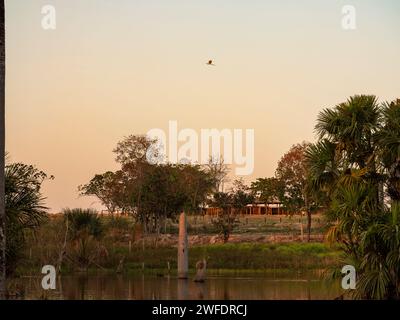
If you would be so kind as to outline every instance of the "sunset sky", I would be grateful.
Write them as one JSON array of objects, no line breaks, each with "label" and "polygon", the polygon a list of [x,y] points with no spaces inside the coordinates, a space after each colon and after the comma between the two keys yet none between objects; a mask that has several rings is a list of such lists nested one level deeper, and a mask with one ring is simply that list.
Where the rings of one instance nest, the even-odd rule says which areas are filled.
[{"label": "sunset sky", "polygon": [[[94,174],[118,169],[112,150],[118,141],[128,134],[142,134],[153,128],[167,129],[169,120],[177,120],[179,129],[191,128],[199,132],[201,128],[255,129],[255,170],[251,176],[245,177],[246,181],[273,175],[278,159],[295,143],[315,140],[313,129],[318,112],[323,108],[333,106],[354,94],[376,94],[381,101],[400,97],[400,0],[325,1],[317,0],[216,0],[212,1],[164,0],[8,0],[6,4],[6,148],[11,161],[33,164],[56,179],[45,183],[44,194],[52,213],[66,207],[101,207],[95,198],[78,197],[77,186],[89,181]],[[343,5],[352,5],[356,8],[357,30],[343,30],[341,25]],[[56,7],[57,30],[44,30],[41,25],[43,4]],[[205,66],[209,58],[215,61],[216,67]]]}]

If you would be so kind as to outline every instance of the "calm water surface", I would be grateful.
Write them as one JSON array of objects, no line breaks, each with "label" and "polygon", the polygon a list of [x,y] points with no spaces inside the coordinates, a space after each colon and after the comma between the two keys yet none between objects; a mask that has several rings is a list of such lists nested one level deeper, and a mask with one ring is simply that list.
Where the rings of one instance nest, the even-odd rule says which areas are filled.
[{"label": "calm water surface", "polygon": [[[57,289],[48,294],[47,299],[65,299],[69,300],[84,299],[117,299],[121,300],[162,299],[189,299],[193,300],[214,299],[272,300],[277,299],[301,300],[320,299],[333,299],[341,294],[341,290],[338,284],[322,280],[315,276],[300,276],[288,275],[282,276],[258,275],[234,276],[209,276],[205,283],[196,283],[191,280],[180,280],[172,276],[165,276],[161,277],[145,275],[82,275],[65,276],[57,280]],[[22,282],[25,288],[25,299],[40,299],[43,292],[40,284],[41,278],[25,277],[18,280]]]}]

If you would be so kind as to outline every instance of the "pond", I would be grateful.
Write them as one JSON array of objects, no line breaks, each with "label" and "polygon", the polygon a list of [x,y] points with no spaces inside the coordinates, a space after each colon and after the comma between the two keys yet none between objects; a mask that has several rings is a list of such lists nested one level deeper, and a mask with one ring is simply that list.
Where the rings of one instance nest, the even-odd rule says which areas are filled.
[{"label": "pond", "polygon": [[258,274],[244,275],[210,275],[204,283],[196,283],[191,280],[180,280],[173,276],[131,275],[76,275],[59,277],[56,290],[42,290],[40,283],[42,278],[34,277],[22,277],[17,282],[23,285],[25,292],[24,299],[64,299],[69,300],[104,299],[111,300],[174,299],[183,299],[198,300],[207,299],[212,300],[216,299],[229,300],[241,299],[246,300],[317,300],[334,299],[342,293],[339,283],[322,280],[318,277],[293,275],[287,275],[282,276]]}]

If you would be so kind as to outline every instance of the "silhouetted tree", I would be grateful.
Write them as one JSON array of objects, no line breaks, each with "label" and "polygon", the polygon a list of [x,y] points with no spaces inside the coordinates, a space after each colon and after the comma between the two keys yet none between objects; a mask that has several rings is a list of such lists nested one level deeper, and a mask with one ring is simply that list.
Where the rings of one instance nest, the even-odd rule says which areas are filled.
[{"label": "silhouetted tree", "polygon": [[6,268],[7,274],[13,274],[25,244],[25,234],[26,230],[34,229],[39,226],[42,221],[46,218],[46,212],[47,208],[44,205],[44,198],[41,193],[41,187],[43,182],[47,179],[47,175],[33,166],[20,163],[6,164],[5,171],[5,191],[6,233],[7,237],[6,256]]}]

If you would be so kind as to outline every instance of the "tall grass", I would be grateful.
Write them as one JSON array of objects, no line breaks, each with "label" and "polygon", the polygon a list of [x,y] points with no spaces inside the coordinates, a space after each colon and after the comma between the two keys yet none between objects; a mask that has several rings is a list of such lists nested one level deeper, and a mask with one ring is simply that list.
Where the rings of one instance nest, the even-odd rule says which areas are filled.
[{"label": "tall grass", "polygon": [[[228,243],[226,244],[212,244],[193,246],[189,248],[189,268],[194,269],[197,261],[206,258],[208,262],[208,269],[239,270],[250,270],[283,269],[298,270],[321,269],[336,265],[339,257],[339,251],[322,243]],[[171,245],[149,244],[148,242],[134,241],[134,225],[131,219],[123,217],[104,217],[100,219],[102,234],[97,240],[102,249],[103,254],[96,256],[95,263],[88,268],[115,271],[123,259],[123,272],[138,272],[156,270],[164,270],[161,272],[168,272],[168,265],[172,273],[176,269],[177,259],[177,248]],[[65,232],[65,221],[63,216],[50,218],[35,234],[29,235],[29,245],[24,254],[24,258],[19,269],[22,275],[29,271],[36,272],[45,264],[56,264],[58,259]],[[71,259],[63,259],[62,272],[73,272],[77,267]],[[68,247],[67,255],[71,255],[73,260],[76,253],[73,248]]]}]

